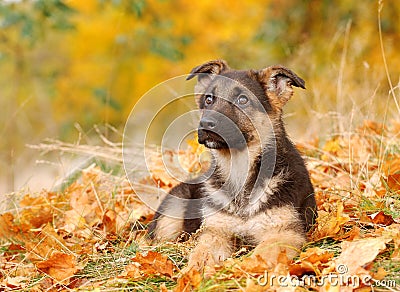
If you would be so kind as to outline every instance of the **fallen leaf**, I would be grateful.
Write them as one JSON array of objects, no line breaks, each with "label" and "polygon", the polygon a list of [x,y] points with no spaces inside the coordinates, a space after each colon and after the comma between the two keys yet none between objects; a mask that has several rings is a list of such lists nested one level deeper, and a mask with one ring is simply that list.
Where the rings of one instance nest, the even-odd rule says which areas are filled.
[{"label": "fallen leaf", "polygon": [[[340,144],[340,138],[336,137],[333,138],[325,143],[322,150],[335,156],[337,155],[337,154],[342,148]],[[330,159],[328,155],[327,154],[323,154],[321,157],[321,159],[325,161],[329,161]]]},{"label": "fallen leaf", "polygon": [[364,120],[363,125],[360,130],[368,132],[371,132],[371,134],[380,135],[386,130],[386,128],[384,124],[369,120]]},{"label": "fallen leaf", "polygon": [[400,261],[400,224],[393,224],[389,226],[384,228],[384,232],[383,235],[389,238],[391,238],[393,239],[394,249],[392,254],[391,255],[391,259],[394,261]]},{"label": "fallen leaf", "polygon": [[168,292],[168,290],[165,284],[165,282],[163,282],[160,286],[160,291],[163,292]]},{"label": "fallen leaf", "polygon": [[111,210],[106,210],[106,211],[103,217],[103,221],[102,219],[105,229],[105,231],[111,233],[116,233],[116,221],[117,215],[115,211]]},{"label": "fallen leaf", "polygon": [[387,185],[392,192],[400,193],[400,173],[395,173],[393,174],[389,174],[386,181]]},{"label": "fallen leaf", "polygon": [[57,252],[52,254],[50,258],[44,261],[37,263],[36,265],[38,269],[47,274],[54,279],[59,282],[63,282],[67,280],[75,274],[79,270],[76,266],[76,256],[63,253]]},{"label": "fallen leaf", "polygon": [[83,217],[73,209],[64,212],[65,222],[65,224],[60,228],[68,233],[71,233],[77,229],[80,229],[85,227],[86,226],[86,222],[84,217]]},{"label": "fallen leaf", "polygon": [[352,241],[352,240],[360,238],[360,228],[357,226],[352,226],[351,229],[340,234],[335,236],[334,239],[337,241],[347,240],[348,241]]},{"label": "fallen leaf", "polygon": [[139,279],[145,276],[141,273],[140,266],[138,263],[134,263],[126,266],[125,267],[124,272],[123,272],[117,277],[121,278],[134,279]]},{"label": "fallen leaf", "polygon": [[196,269],[192,268],[188,272],[184,274],[178,279],[177,284],[177,285],[173,291],[176,292],[185,292],[192,291],[196,289],[200,286],[202,279],[201,275],[200,274]]},{"label": "fallen leaf", "polygon": [[35,262],[40,261],[44,258],[47,258],[49,254],[53,253],[55,251],[61,252],[61,251],[65,250],[66,243],[62,237],[58,235],[53,226],[47,223],[41,230],[38,234],[31,234],[31,238],[27,237],[23,241],[28,252],[27,258]]},{"label": "fallen leaf", "polygon": [[289,271],[290,275],[302,276],[302,275],[310,273],[315,273],[316,268],[312,263],[305,261],[301,261],[299,262],[293,263],[293,264],[289,266]]},{"label": "fallen leaf", "polygon": [[263,273],[267,270],[271,269],[271,266],[259,255],[248,257],[244,259],[239,263],[239,267],[241,271],[244,271],[250,273],[262,274]]},{"label": "fallen leaf", "polygon": [[380,211],[367,216],[370,218],[370,219],[372,223],[379,225],[383,225],[388,226],[394,223],[395,222],[392,216],[386,214],[382,211]]},{"label": "fallen leaf", "polygon": [[311,273],[320,274],[320,272],[323,268],[323,264],[327,263],[333,258],[334,254],[318,247],[308,248],[306,251],[300,253],[299,260],[289,266],[289,271],[291,275],[301,276],[307,273]]},{"label": "fallen leaf", "polygon": [[395,174],[400,172],[400,158],[399,156],[395,156],[390,159],[386,160],[382,167],[382,170],[385,175],[388,176],[392,174]]},{"label": "fallen leaf", "polygon": [[[323,292],[340,292],[342,291],[341,288],[338,284],[334,285],[329,282],[328,282],[322,287],[321,287],[320,291]],[[344,292],[344,289],[343,291]]]},{"label": "fallen leaf", "polygon": [[379,198],[383,198],[385,197],[387,193],[386,189],[380,188],[382,189],[377,189],[373,190]]},{"label": "fallen leaf", "polygon": [[325,263],[329,261],[333,258],[334,254],[326,250],[322,249],[318,247],[312,247],[314,248],[310,248],[305,251],[300,253],[300,259],[301,261],[306,260],[311,263],[313,264],[318,263]]},{"label": "fallen leaf", "polygon": [[140,270],[143,274],[152,275],[163,275],[167,276],[172,277],[173,271],[176,267],[174,265],[171,260],[159,253],[158,252],[148,251],[144,257],[141,253],[137,253],[135,257],[131,260],[140,265]]},{"label": "fallen leaf", "polygon": [[25,249],[22,245],[21,245],[13,243],[12,244],[8,246],[7,251],[4,252],[4,255],[9,256],[7,255],[12,255],[20,253],[26,250]]},{"label": "fallen leaf", "polygon": [[387,273],[383,267],[378,267],[377,271],[373,273],[372,272],[372,277],[376,280],[382,280],[387,274]]},{"label": "fallen leaf", "polygon": [[[361,287],[354,290],[355,289],[351,290],[349,291],[352,292],[350,291],[360,292],[369,292],[373,291],[370,286],[363,286],[365,287]],[[347,288],[351,288],[353,287],[349,287]]]},{"label": "fallen leaf", "polygon": [[10,213],[6,213],[1,215],[0,216],[0,237],[5,238],[20,240],[25,236],[27,236],[28,232],[30,228],[29,225],[23,224],[18,225],[14,224],[14,216]]},{"label": "fallen leaf", "polygon": [[[386,237],[379,237],[377,238],[368,238],[352,241],[351,242],[347,241],[342,242],[341,245],[342,251],[340,255],[335,261],[338,272],[344,272],[341,274],[357,275],[361,272],[365,272],[363,270],[364,266],[372,262],[380,252],[386,249],[386,244],[392,240]],[[344,270],[342,271],[338,270],[340,266]]]},{"label": "fallen leaf", "polygon": [[31,197],[30,195],[26,195],[20,202],[20,206],[24,208],[20,216],[20,221],[24,223],[28,223],[33,226],[31,227],[38,228],[45,224],[51,222],[53,218],[53,215],[49,201],[45,197],[41,196],[35,197]]},{"label": "fallen leaf", "polygon": [[50,289],[54,288],[54,285],[52,279],[48,277],[43,277],[38,284],[39,288],[38,290],[41,291],[53,291]]},{"label": "fallen leaf", "polygon": [[246,288],[245,286],[244,291],[249,292],[262,292],[266,290],[266,285],[262,286],[257,283],[255,283],[252,279],[248,278],[246,280]]},{"label": "fallen leaf", "polygon": [[30,278],[29,277],[21,276],[18,276],[14,277],[8,277],[5,279],[5,283],[7,287],[12,289],[12,290],[26,287],[30,280]]},{"label": "fallen leaf", "polygon": [[82,286],[88,285],[91,281],[87,278],[86,277],[82,278],[78,277],[72,277],[68,286],[69,290],[70,289],[80,290],[76,288],[78,288]]},{"label": "fallen leaf", "polygon": [[343,202],[338,201],[337,205],[336,212],[332,212],[324,214],[325,215],[317,217],[317,226],[315,231],[313,232],[312,237],[315,240],[326,237],[334,237],[338,234],[341,229],[343,225],[350,221],[350,218],[348,214],[344,213],[344,207]]}]

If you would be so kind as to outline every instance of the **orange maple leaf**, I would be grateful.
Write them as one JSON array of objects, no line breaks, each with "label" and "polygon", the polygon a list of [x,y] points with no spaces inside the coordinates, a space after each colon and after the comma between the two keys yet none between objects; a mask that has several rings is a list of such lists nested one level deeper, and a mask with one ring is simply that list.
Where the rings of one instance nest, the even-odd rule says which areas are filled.
[{"label": "orange maple leaf", "polygon": [[339,232],[342,228],[343,225],[347,223],[350,219],[349,215],[344,212],[344,207],[343,202],[337,202],[337,207],[336,212],[332,212],[327,214],[323,216],[319,216],[317,219],[317,226],[315,231],[312,235],[313,239],[317,240],[324,237],[335,237]]},{"label": "orange maple leaf", "polygon": [[67,280],[73,276],[78,270],[76,266],[76,256],[59,252],[55,252],[57,253],[52,254],[50,258],[44,261],[37,263],[36,265],[38,269],[47,274],[58,282],[62,282]]},{"label": "orange maple leaf", "polygon": [[163,275],[168,276],[172,278],[173,272],[176,268],[172,261],[165,256],[157,252],[148,251],[146,255],[142,255],[141,253],[137,253],[135,257],[132,261],[137,263],[140,265],[140,269],[141,273],[149,275]]},{"label": "orange maple leaf", "polygon": [[388,226],[394,223],[395,222],[392,216],[390,215],[385,214],[383,211],[378,211],[380,212],[377,212],[368,216],[372,223],[379,225],[383,225]]},{"label": "orange maple leaf", "polygon": [[178,280],[177,285],[173,291],[176,292],[183,292],[192,291],[200,286],[202,279],[202,278],[200,274],[196,269],[192,268],[186,273],[181,276]]}]

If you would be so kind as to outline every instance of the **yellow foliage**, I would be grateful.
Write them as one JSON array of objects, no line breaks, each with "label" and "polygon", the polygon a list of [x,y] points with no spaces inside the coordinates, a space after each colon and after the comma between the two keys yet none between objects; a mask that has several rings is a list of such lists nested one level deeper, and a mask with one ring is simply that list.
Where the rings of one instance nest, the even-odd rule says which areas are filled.
[{"label": "yellow foliage", "polygon": [[[223,58],[234,68],[261,68],[280,63],[294,69],[307,83],[307,91],[298,90],[294,98],[286,107],[288,131],[298,137],[333,131],[340,134],[367,118],[382,122],[399,115],[394,101],[399,95],[399,79],[400,57],[398,53],[400,1],[379,1],[384,6],[379,6],[376,1],[366,1],[361,5],[356,1],[342,0],[334,1],[260,0],[239,1],[139,0],[68,0],[52,1],[39,0],[35,1],[0,1],[0,83],[1,93],[0,106],[5,112],[0,118],[0,133],[8,139],[0,146],[2,161],[0,174],[11,172],[6,179],[9,185],[14,185],[10,166],[25,167],[25,158],[17,159],[23,152],[23,145],[56,136],[71,141],[75,123],[79,123],[85,132],[91,130],[94,124],[111,124],[121,130],[133,106],[143,94],[157,84],[170,78],[187,73],[195,66],[210,59]],[[378,12],[381,20],[382,36],[378,32]],[[388,71],[383,64],[385,55]]]},{"label": "yellow foliage", "polygon": [[[67,35],[62,48],[67,59],[65,69],[62,75],[57,81],[57,101],[54,105],[55,115],[59,120],[64,120],[67,109],[74,108],[76,113],[72,119],[82,122],[82,111],[99,117],[92,117],[96,122],[100,116],[105,123],[121,123],[128,115],[132,106],[149,88],[166,79],[189,72],[191,67],[210,58],[220,58],[219,47],[226,42],[248,42],[254,36],[254,28],[260,25],[264,17],[260,12],[268,2],[250,1],[243,3],[228,1],[200,1],[196,2],[184,0],[176,1],[146,1],[143,15],[140,17],[124,12],[118,7],[108,4],[99,5],[97,0],[71,0],[67,3],[79,12],[73,17],[77,29]],[[185,63],[179,62],[154,54],[148,54],[153,42],[157,38],[161,41],[179,39],[186,37],[188,44],[183,45],[177,44],[179,50],[185,58]],[[94,97],[96,88],[101,89],[105,99],[103,103]],[[121,106],[117,108],[110,107],[110,98]]]}]

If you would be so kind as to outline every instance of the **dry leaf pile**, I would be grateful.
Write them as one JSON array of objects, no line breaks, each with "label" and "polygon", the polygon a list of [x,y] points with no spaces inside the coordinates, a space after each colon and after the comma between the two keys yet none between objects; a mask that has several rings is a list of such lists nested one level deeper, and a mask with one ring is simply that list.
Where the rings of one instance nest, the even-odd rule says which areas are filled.
[{"label": "dry leaf pile", "polygon": [[[289,261],[283,252],[280,256],[278,265],[272,267],[260,258],[247,257],[250,250],[243,248],[224,263],[202,274],[194,270],[182,275],[180,271],[185,265],[187,255],[195,242],[191,240],[185,243],[177,242],[149,247],[145,237],[145,226],[152,219],[153,211],[141,202],[126,180],[103,172],[98,167],[91,167],[82,172],[81,178],[68,187],[65,191],[57,193],[44,191],[38,194],[23,194],[16,204],[15,211],[0,214],[0,291],[68,291],[73,290],[96,291],[126,290],[145,291],[310,291],[398,291],[400,287],[400,145],[400,124],[393,122],[390,127],[368,121],[353,133],[334,136],[320,146],[317,140],[297,146],[307,156],[308,166],[316,192],[319,216],[316,224],[309,234],[310,243],[305,246],[296,259]],[[151,177],[141,179],[143,183],[151,181],[167,190],[177,183],[160,170],[160,160],[152,159],[153,169]],[[192,143],[190,153],[170,153],[171,159],[176,155],[190,171],[198,171],[199,167],[194,154],[203,151]]]}]

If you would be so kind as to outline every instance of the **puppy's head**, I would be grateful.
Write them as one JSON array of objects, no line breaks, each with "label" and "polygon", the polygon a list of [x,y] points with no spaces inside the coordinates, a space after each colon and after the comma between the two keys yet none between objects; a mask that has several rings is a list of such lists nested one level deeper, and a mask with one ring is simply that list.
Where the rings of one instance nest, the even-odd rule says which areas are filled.
[{"label": "puppy's head", "polygon": [[187,79],[191,79],[197,75],[198,82],[195,88],[197,104],[202,112],[198,130],[198,136],[199,142],[209,148],[218,149],[224,149],[231,148],[242,149],[254,141],[259,143],[270,128],[271,121],[281,123],[282,108],[293,94],[292,86],[306,88],[303,80],[290,70],[282,66],[273,66],[260,70],[232,70],[224,60],[214,60],[193,68]]}]

